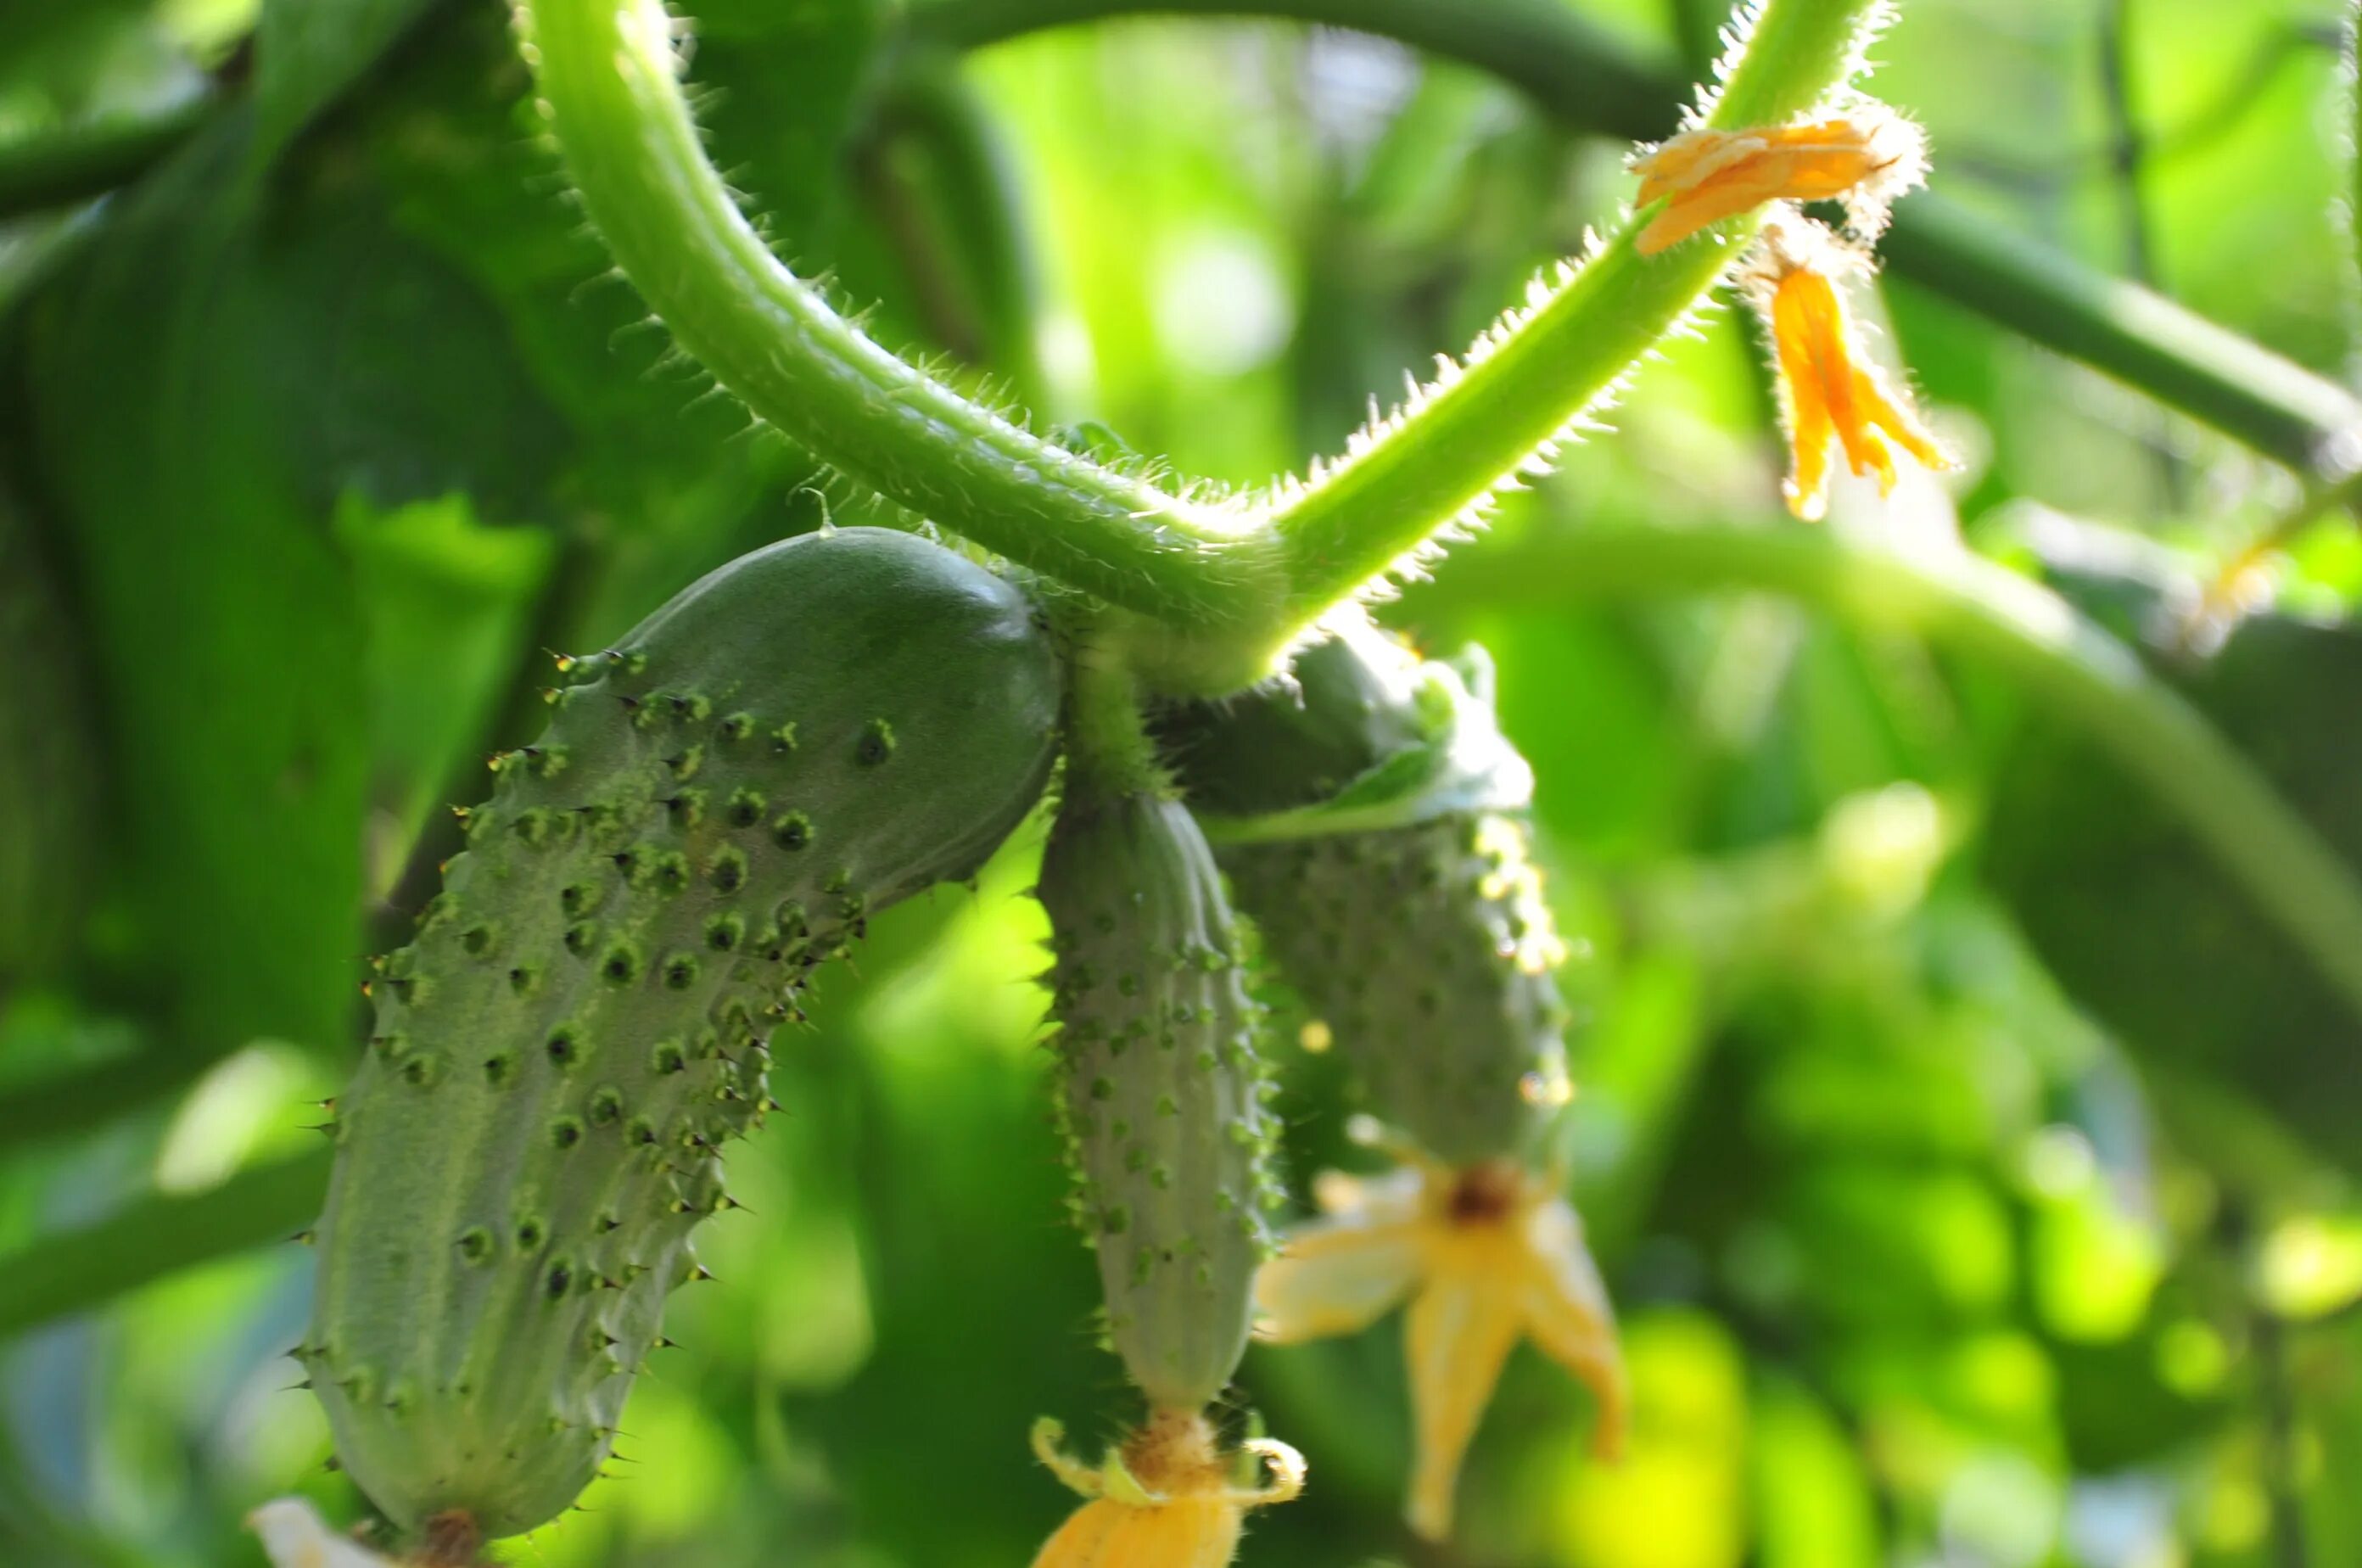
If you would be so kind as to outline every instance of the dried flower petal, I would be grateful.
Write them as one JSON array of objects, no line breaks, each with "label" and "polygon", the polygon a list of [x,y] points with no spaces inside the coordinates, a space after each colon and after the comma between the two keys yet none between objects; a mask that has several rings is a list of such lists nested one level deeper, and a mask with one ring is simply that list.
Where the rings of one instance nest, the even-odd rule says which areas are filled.
[{"label": "dried flower petal", "polygon": [[1037,1454],[1060,1480],[1089,1500],[1067,1518],[1038,1553],[1032,1568],[1226,1568],[1235,1554],[1248,1508],[1291,1500],[1303,1487],[1304,1462],[1288,1445],[1267,1440],[1248,1441],[1240,1450],[1270,1472],[1267,1485],[1240,1487],[1234,1460],[1220,1452],[1210,1426],[1198,1412],[1160,1410],[1094,1469],[1062,1452],[1063,1430],[1048,1418],[1036,1424],[1032,1440]]},{"label": "dried flower petal", "polygon": [[1793,463],[1784,491],[1793,513],[1810,522],[1826,513],[1831,440],[1841,445],[1852,473],[1876,475],[1882,494],[1891,492],[1897,477],[1889,440],[1931,470],[1953,466],[1906,396],[1893,390],[1860,353],[1834,275],[1859,261],[1818,225],[1794,219],[1768,225],[1744,280],[1747,293],[1768,323]]},{"label": "dried flower petal", "polygon": [[1635,247],[1643,256],[1658,254],[1712,224],[1773,201],[1844,200],[1850,225],[1863,239],[1874,238],[1893,199],[1924,180],[1926,165],[1924,136],[1915,125],[1867,100],[1845,116],[1780,127],[1729,131],[1695,127],[1642,152],[1631,164],[1642,180],[1638,200],[1643,204],[1668,199],[1669,204],[1639,233]]}]

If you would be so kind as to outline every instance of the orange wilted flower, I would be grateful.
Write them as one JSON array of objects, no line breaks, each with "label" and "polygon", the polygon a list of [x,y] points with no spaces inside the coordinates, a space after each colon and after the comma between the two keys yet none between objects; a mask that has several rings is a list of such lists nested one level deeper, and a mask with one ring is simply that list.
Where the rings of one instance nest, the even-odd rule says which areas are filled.
[{"label": "orange wilted flower", "polygon": [[1831,440],[1841,445],[1852,473],[1876,475],[1882,495],[1891,491],[1897,477],[1889,439],[1929,469],[1946,469],[1953,464],[1904,394],[1891,389],[1876,368],[1862,359],[1834,274],[1860,262],[1818,224],[1794,218],[1770,223],[1740,281],[1749,297],[1768,324],[1783,413],[1791,448],[1792,470],[1784,489],[1791,510],[1800,518],[1815,522],[1826,510]]},{"label": "orange wilted flower", "polygon": [[1590,1386],[1598,1403],[1594,1451],[1611,1459],[1622,1449],[1628,1396],[1611,1307],[1583,1239],[1581,1222],[1552,1180],[1504,1161],[1457,1170],[1406,1154],[1404,1168],[1367,1182],[1329,1172],[1316,1191],[1327,1216],[1297,1231],[1257,1275],[1258,1333],[1266,1340],[1289,1342],[1356,1331],[1407,1300],[1406,1340],[1418,1442],[1407,1516],[1415,1531],[1432,1540],[1448,1536],[1461,1462],[1513,1347],[1526,1337]]},{"label": "orange wilted flower", "polygon": [[1916,125],[1867,100],[1845,115],[1786,126],[1727,131],[1698,127],[1640,152],[1630,167],[1641,176],[1640,204],[1670,198],[1669,204],[1639,233],[1635,247],[1642,256],[1655,255],[1714,223],[1772,201],[1843,200],[1850,226],[1865,239],[1876,237],[1893,199],[1923,181],[1926,167],[1925,137]]},{"label": "orange wilted flower", "polygon": [[[1264,1438],[1241,1444],[1239,1455],[1228,1458],[1219,1453],[1210,1424],[1198,1412],[1161,1409],[1095,1468],[1062,1452],[1063,1429],[1046,1417],[1032,1429],[1036,1456],[1065,1484],[1087,1499],[1046,1542],[1033,1562],[1036,1568],[1227,1568],[1236,1551],[1247,1508],[1292,1500],[1302,1489],[1305,1469],[1301,1456],[1286,1444]],[[1242,1465],[1268,1469],[1269,1480],[1239,1474]]]}]

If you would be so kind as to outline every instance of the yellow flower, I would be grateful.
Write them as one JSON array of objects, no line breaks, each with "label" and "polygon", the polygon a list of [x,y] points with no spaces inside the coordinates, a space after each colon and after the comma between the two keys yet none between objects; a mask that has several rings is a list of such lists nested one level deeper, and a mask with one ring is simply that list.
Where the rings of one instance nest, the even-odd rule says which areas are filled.
[{"label": "yellow flower", "polygon": [[1853,474],[1875,473],[1882,494],[1891,492],[1897,478],[1889,438],[1923,465],[1938,471],[1953,465],[1905,396],[1891,391],[1875,367],[1862,361],[1833,273],[1860,262],[1825,229],[1805,220],[1768,223],[1741,283],[1769,326],[1782,406],[1791,447],[1792,471],[1784,489],[1791,510],[1803,520],[1817,520],[1826,511],[1831,440],[1841,444]]},{"label": "yellow flower", "polygon": [[1478,1421],[1516,1341],[1527,1336],[1590,1386],[1599,1405],[1593,1450],[1606,1460],[1620,1454],[1627,1418],[1627,1387],[1609,1301],[1585,1246],[1579,1219],[1551,1183],[1503,1161],[1459,1171],[1415,1160],[1388,1176],[1366,1181],[1329,1174],[1317,1189],[1325,1218],[1297,1231],[1257,1278],[1258,1334],[1279,1343],[1356,1331],[1407,1297],[1407,1352],[1417,1424],[1417,1456],[1407,1516],[1414,1530],[1433,1540],[1449,1535],[1457,1474]]},{"label": "yellow flower", "polygon": [[1251,1467],[1269,1469],[1267,1484],[1250,1474],[1242,1485],[1239,1456],[1221,1456],[1211,1426],[1197,1412],[1164,1409],[1153,1412],[1147,1422],[1094,1469],[1062,1452],[1063,1428],[1048,1417],[1036,1423],[1032,1438],[1036,1455],[1064,1483],[1088,1500],[1045,1542],[1032,1568],[1226,1568],[1236,1551],[1247,1508],[1290,1500],[1301,1491],[1305,1464],[1294,1449],[1270,1439],[1242,1443],[1240,1452]]},{"label": "yellow flower", "polygon": [[1668,199],[1670,203],[1639,235],[1635,247],[1643,257],[1657,254],[1716,222],[1772,201],[1844,200],[1850,224],[1865,239],[1876,237],[1892,200],[1924,180],[1926,165],[1924,136],[1915,125],[1866,100],[1845,115],[1793,125],[1733,131],[1694,127],[1641,152],[1630,165],[1641,177],[1639,204]]}]

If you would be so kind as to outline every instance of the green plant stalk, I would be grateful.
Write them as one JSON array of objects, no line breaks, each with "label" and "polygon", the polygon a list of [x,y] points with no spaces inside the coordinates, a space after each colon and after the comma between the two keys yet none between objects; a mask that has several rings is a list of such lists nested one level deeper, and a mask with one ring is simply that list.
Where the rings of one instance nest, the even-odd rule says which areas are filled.
[{"label": "green plant stalk", "polygon": [[2362,0],[2356,0],[2346,9],[2340,49],[2339,112],[2345,130],[2340,145],[2340,182],[2345,199],[2344,221],[2343,292],[2347,308],[2346,324],[2350,333],[2362,326],[2356,319],[2356,302],[2362,302]]},{"label": "green plant stalk", "polygon": [[1242,513],[1179,497],[1048,442],[884,349],[780,262],[741,213],[705,156],[678,78],[667,13],[657,0],[543,0],[517,16],[554,131],[585,204],[616,259],[684,348],[749,407],[856,480],[1030,568],[1176,626],[1211,630],[1254,620],[1277,594],[1274,564]]},{"label": "green plant stalk", "polygon": [[170,107],[140,115],[110,116],[0,147],[0,221],[102,195],[136,178],[176,149],[206,120],[215,105],[211,94],[198,94]]},{"label": "green plant stalk", "polygon": [[2047,348],[2105,371],[2316,482],[2334,483],[2362,465],[2362,404],[2342,388],[2148,290],[2084,270],[2044,246],[2002,231],[1959,206],[1923,194],[1905,202],[1880,248],[1891,271],[1986,317],[2006,324]]},{"label": "green plant stalk", "polygon": [[0,1093],[0,1148],[13,1151],[71,1139],[178,1094],[213,1066],[214,1057],[204,1053],[167,1052],[144,1044],[128,1055],[84,1067],[48,1074]]},{"label": "green plant stalk", "polygon": [[1644,259],[1632,248],[1629,226],[1588,259],[1534,311],[1457,374],[1428,389],[1404,414],[1369,432],[1365,443],[1283,505],[1274,523],[1287,546],[1290,632],[1300,631],[1335,603],[1417,551],[1435,532],[1437,519],[1474,522],[1504,480],[1537,458],[1544,462],[1573,420],[1609,395],[1619,379],[1695,305],[1743,248],[1753,225],[1739,222],[1736,234],[1708,234],[1658,259]]},{"label": "green plant stalk", "polygon": [[2149,674],[2131,650],[2046,589],[1970,552],[1910,557],[1841,540],[1825,530],[1726,525],[1705,527],[1589,527],[1560,531],[1513,550],[1476,554],[1457,564],[1445,594],[1492,606],[1524,601],[1740,591],[1778,592],[1811,603],[1859,625],[1900,629],[1959,649],[2008,674],[2029,696],[2080,730],[2155,795],[2362,1018],[2362,890],[2339,857],[2237,750],[2179,694]]},{"label": "green plant stalk", "polygon": [[1579,125],[1635,140],[1652,139],[1671,130],[1677,105],[1689,85],[1670,65],[1639,60],[1619,39],[1559,0],[914,0],[906,23],[914,40],[965,50],[1043,29],[1134,15],[1280,18],[1351,29],[1386,38],[1468,65],[1517,85]]},{"label": "green plant stalk", "polygon": [[[1882,247],[1891,272],[2055,351],[2103,371],[2316,481],[2334,482],[2355,466],[2362,404],[2335,384],[2148,291],[2104,278],[2048,247],[2003,233],[1939,196],[1923,192],[1904,202]],[[1625,140],[1650,141],[1677,129],[1686,83],[1672,65],[1644,56],[1553,0],[926,0],[913,8],[908,27],[918,41],[974,49],[1044,28],[1133,15],[1261,16],[1352,28],[1485,71],[1524,91],[1568,126]]]},{"label": "green plant stalk", "polygon": [[0,1260],[9,1288],[0,1295],[0,1342],[100,1304],[188,1266],[269,1242],[287,1241],[319,1215],[333,1154],[326,1146],[275,1164],[250,1168],[205,1191],[186,1195],[152,1194],[135,1200],[106,1219],[78,1231],[38,1237]]},{"label": "green plant stalk", "polygon": [[[1176,635],[1142,643],[1153,676],[1168,688],[1214,691],[1250,682],[1314,619],[1463,515],[1549,446],[1691,309],[1744,241],[1711,236],[1648,261],[1621,236],[1539,304],[1488,337],[1469,370],[1427,396],[1317,482],[1289,491],[1274,515],[1195,504],[1047,443],[879,348],[771,256],[706,160],[679,85],[667,14],[657,0],[545,0],[517,12],[549,117],[587,206],[618,259],[688,350],[750,406],[860,481],[1017,561],[1150,618]],[[1784,118],[1809,106],[1849,74],[1870,0],[1771,0],[1737,62],[1715,115],[1726,125]]]},{"label": "green plant stalk", "polygon": [[[1636,216],[1508,332],[1493,339],[1456,375],[1446,378],[1278,512],[1273,525],[1286,543],[1295,631],[1426,543],[1440,517],[1470,518],[1486,504],[1503,479],[1552,451],[1572,421],[1606,398],[1647,349],[1676,327],[1752,237],[1753,222],[1735,223],[1645,259],[1635,248]],[[1880,9],[1869,0],[1767,0],[1743,46],[1735,51],[1705,122],[1721,129],[1782,122],[1809,109],[1858,70],[1867,21]]]},{"label": "green plant stalk", "polygon": [[1132,795],[1170,796],[1173,787],[1144,722],[1141,687],[1122,629],[1108,616],[1083,623],[1073,633],[1072,686],[1065,725],[1070,788],[1084,787],[1109,800]]}]

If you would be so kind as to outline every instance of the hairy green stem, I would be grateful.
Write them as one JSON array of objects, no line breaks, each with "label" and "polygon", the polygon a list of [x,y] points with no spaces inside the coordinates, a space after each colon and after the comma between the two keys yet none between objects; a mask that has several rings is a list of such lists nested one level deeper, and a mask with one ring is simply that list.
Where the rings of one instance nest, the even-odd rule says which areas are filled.
[{"label": "hairy green stem", "polygon": [[1112,617],[1101,617],[1076,629],[1073,684],[1066,723],[1069,786],[1080,785],[1100,797],[1170,793],[1171,782],[1146,728],[1142,704],[1142,694],[1121,628]]},{"label": "hairy green stem", "polygon": [[1911,557],[1843,541],[1829,532],[1781,526],[1641,527],[1566,528],[1513,550],[1474,554],[1456,564],[1446,592],[1490,606],[1541,599],[1750,590],[1791,595],[1862,625],[1901,629],[1959,649],[2007,673],[2021,689],[2099,745],[2167,807],[2362,1018],[2362,889],[2339,856],[2195,708],[2146,669],[2136,654],[2046,589],[1966,550]]},{"label": "hairy green stem", "polygon": [[[1507,333],[1486,341],[1459,373],[1448,377],[1283,507],[1273,521],[1287,546],[1292,607],[1306,624],[1427,541],[1440,518],[1463,517],[1485,504],[1503,479],[1552,448],[1574,419],[1612,393],[1618,380],[1693,308],[1747,243],[1752,226],[1736,223],[1649,259],[1638,254],[1632,220]],[[1768,0],[1706,118],[1719,128],[1776,123],[1804,112],[1849,78],[1857,62],[1871,0]]]},{"label": "hairy green stem", "polygon": [[39,1237],[0,1260],[0,1277],[10,1282],[0,1297],[0,1341],[97,1306],[187,1266],[273,1242],[284,1242],[316,1218],[326,1193],[332,1152],[326,1147],[273,1164],[247,1169],[206,1191],[186,1195],[153,1194],[136,1199],[111,1216],[82,1230]]},{"label": "hairy green stem", "polygon": [[[657,0],[541,0],[517,13],[549,118],[586,204],[615,256],[685,348],[750,406],[860,481],[1013,559],[1152,620],[1175,635],[1141,643],[1159,684],[1214,691],[1253,680],[1308,623],[1462,516],[1545,449],[1697,302],[1743,241],[1713,236],[1647,261],[1621,236],[1532,310],[1487,338],[1468,368],[1267,516],[1193,502],[1049,443],[881,348],[771,255],[706,160],[682,93],[668,15]],[[1732,125],[1782,118],[1808,107],[1846,75],[1871,0],[1770,0],[1727,84],[1716,116]]]},{"label": "hairy green stem", "polygon": [[[1999,231],[1955,204],[1924,192],[1903,203],[1882,248],[1891,272],[2037,343],[2097,369],[2314,480],[2334,481],[2356,466],[2362,404],[2341,388],[2150,292],[2101,277],[2066,255]],[[1488,72],[1525,92],[1569,126],[1626,140],[1653,140],[1676,129],[1687,85],[1673,65],[1643,55],[1551,0],[922,0],[908,25],[917,39],[972,49],[1053,26],[1136,15],[1262,16],[1344,27],[1385,37]]]},{"label": "hairy green stem", "polygon": [[136,178],[183,142],[205,120],[215,105],[211,95],[200,94],[169,107],[141,115],[108,116],[0,146],[0,220],[56,207],[106,193]]},{"label": "hairy green stem", "polygon": [[585,205],[623,268],[686,350],[752,409],[855,480],[1007,557],[1103,598],[1184,627],[1219,629],[1265,612],[1275,587],[1268,552],[1234,513],[1181,498],[1052,444],[884,349],[774,257],[707,160],[681,89],[668,17],[659,0],[543,0],[518,15],[550,120]]}]

